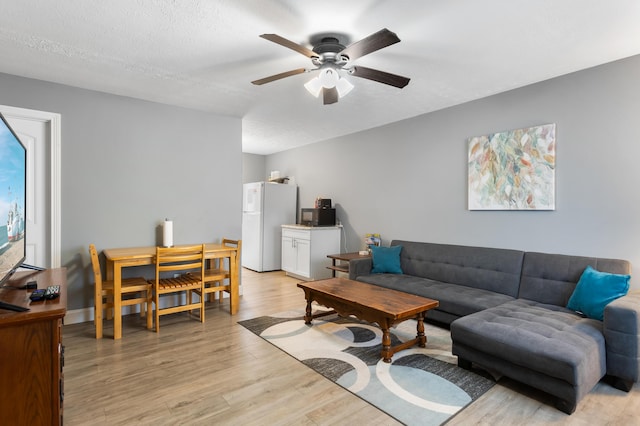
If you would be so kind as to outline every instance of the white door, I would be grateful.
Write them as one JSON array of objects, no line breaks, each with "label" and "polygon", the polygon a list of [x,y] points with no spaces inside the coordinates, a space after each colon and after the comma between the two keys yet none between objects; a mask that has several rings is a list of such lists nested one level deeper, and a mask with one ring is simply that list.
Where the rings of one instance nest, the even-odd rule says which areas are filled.
[{"label": "white door", "polygon": [[254,183],[248,183],[243,185],[243,207],[242,230],[242,251],[241,262],[243,267],[259,272],[263,272],[263,216],[262,212],[263,188],[263,183],[258,182]]},{"label": "white door", "polygon": [[263,254],[262,233],[262,215],[258,212],[254,213],[244,213],[242,223],[242,246],[241,263],[243,267],[259,272],[263,272],[263,267],[262,258]]},{"label": "white door", "polygon": [[294,242],[297,254],[296,257],[296,274],[309,278],[312,278],[311,273],[311,252],[310,241],[306,240],[296,239]]},{"label": "white door", "polygon": [[296,273],[296,268],[297,254],[294,245],[294,241],[292,237],[288,236],[282,236],[281,257],[281,269],[287,272]]},{"label": "white door", "polygon": [[59,216],[60,174],[59,154],[60,136],[60,115],[51,113],[0,106],[0,110],[27,149],[27,163],[26,226],[27,230],[26,243],[27,251],[26,264],[45,268],[60,267],[60,242],[59,238],[60,228]]}]

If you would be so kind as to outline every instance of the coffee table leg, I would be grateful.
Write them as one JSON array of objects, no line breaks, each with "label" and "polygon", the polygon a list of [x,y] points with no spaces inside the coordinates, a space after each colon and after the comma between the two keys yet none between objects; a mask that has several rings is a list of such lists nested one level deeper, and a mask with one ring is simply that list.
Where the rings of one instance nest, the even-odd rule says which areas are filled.
[{"label": "coffee table leg", "polygon": [[423,321],[424,313],[420,313],[417,317],[417,332],[416,339],[418,342],[418,346],[422,348],[426,347],[427,338],[424,332],[424,325]]},{"label": "coffee table leg", "polygon": [[388,327],[382,329],[383,333],[382,340],[382,349],[381,354],[384,362],[390,363],[393,355],[393,351],[391,349],[391,344],[390,331]]},{"label": "coffee table leg", "polygon": [[313,318],[312,313],[312,309],[311,304],[312,306],[312,302],[311,298],[308,298],[307,301],[306,308],[306,312],[304,317],[305,323],[306,324],[311,324]]}]

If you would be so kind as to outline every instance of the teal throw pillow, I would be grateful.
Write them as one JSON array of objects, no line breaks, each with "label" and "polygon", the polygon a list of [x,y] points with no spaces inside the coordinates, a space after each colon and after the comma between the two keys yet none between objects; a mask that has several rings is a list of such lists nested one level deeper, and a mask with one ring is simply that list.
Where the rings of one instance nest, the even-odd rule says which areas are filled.
[{"label": "teal throw pillow", "polygon": [[587,266],[567,304],[567,308],[576,311],[581,312],[589,318],[603,320],[604,309],[606,305],[618,298],[628,294],[630,275],[624,275],[607,273],[598,271],[590,266]]},{"label": "teal throw pillow", "polygon": [[373,263],[372,273],[383,273],[402,274],[403,272],[400,265],[400,254],[403,246],[396,245],[398,246],[387,247],[371,246],[372,254],[372,265]]}]

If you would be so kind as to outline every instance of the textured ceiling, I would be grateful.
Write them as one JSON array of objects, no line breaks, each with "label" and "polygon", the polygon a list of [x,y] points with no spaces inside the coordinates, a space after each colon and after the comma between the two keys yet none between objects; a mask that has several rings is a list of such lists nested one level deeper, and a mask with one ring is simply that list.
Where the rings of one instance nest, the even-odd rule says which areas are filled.
[{"label": "textured ceiling", "polygon": [[[0,0],[0,72],[243,118],[243,152],[267,154],[390,123],[640,53],[640,2],[636,0],[395,0],[305,1],[297,0]],[[321,32],[345,33],[354,42],[385,27],[398,34],[401,42],[359,59],[355,63],[412,78],[404,90],[350,76],[355,89],[336,104],[325,106],[302,87],[313,76],[302,74],[260,86],[251,85],[250,81],[292,69],[311,66],[309,58],[258,37],[261,33],[274,33],[306,46],[310,37]]]}]

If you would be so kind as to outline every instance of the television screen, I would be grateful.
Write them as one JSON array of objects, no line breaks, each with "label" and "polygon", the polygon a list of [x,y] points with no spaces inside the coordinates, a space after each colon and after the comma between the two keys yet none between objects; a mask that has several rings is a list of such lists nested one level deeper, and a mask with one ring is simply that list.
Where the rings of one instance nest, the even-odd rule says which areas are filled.
[{"label": "television screen", "polygon": [[24,262],[26,256],[25,233],[26,170],[26,149],[13,131],[4,117],[0,113],[0,258],[0,285]]}]

